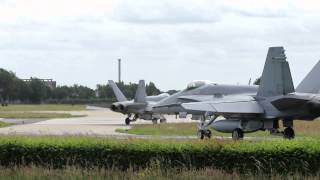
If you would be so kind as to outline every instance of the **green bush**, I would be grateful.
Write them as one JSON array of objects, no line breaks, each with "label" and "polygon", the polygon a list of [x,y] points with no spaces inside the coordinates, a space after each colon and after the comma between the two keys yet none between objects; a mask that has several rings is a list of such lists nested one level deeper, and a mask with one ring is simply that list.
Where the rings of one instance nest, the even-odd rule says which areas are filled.
[{"label": "green bush", "polygon": [[162,168],[182,167],[191,169],[208,167],[232,172],[235,171],[243,173],[275,173],[279,174],[296,173],[311,174],[318,173],[320,169],[320,141],[310,139],[290,141],[278,140],[280,141],[252,142],[237,142],[229,141],[225,142],[215,141],[182,141],[120,140],[79,137],[64,137],[60,138],[48,137],[12,137],[2,136],[0,139],[0,166],[9,166],[32,165],[58,168],[62,168],[68,166],[110,168],[115,167],[119,169],[137,168],[144,168],[156,163]]}]

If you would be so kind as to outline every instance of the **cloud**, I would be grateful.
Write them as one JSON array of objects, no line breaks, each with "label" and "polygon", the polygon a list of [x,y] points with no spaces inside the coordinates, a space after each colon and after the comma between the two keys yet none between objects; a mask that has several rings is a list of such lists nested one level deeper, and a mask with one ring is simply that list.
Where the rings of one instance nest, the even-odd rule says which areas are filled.
[{"label": "cloud", "polygon": [[[219,21],[220,17],[219,13],[220,9],[213,7],[209,8],[198,1],[193,0],[189,1],[178,0],[174,1],[169,0],[157,1],[153,1],[142,0],[138,1],[123,1],[115,8],[113,18],[120,21],[131,23],[148,24],[175,24],[198,23],[213,23]],[[209,3],[212,5],[214,3]]]},{"label": "cloud", "polygon": [[264,0],[259,1],[253,0],[222,1],[202,0],[191,0],[187,1],[179,0],[173,0],[151,1],[147,0],[129,1],[124,0],[115,7],[113,14],[113,18],[116,20],[129,23],[148,24],[169,24],[176,25],[174,24],[201,23],[216,23],[229,14],[235,14],[239,16],[254,17],[272,18],[285,17],[290,15],[290,9],[295,8],[294,4],[287,0],[286,1]]},{"label": "cloud", "polygon": [[320,57],[320,40],[318,39],[320,28],[318,20],[320,16],[316,2],[284,1],[255,1],[251,0],[229,1],[193,0],[189,1],[173,0],[153,1],[147,0],[127,1],[123,0],[117,1],[59,1],[37,0],[25,1],[14,0],[7,4],[0,2],[0,61],[2,67],[16,72],[18,76],[25,78],[36,76],[40,78],[55,78],[59,84],[83,84],[92,87],[99,83],[106,83],[108,79],[117,79],[117,58],[123,58],[123,77],[126,82],[137,82],[140,78],[155,82],[162,89],[179,89],[184,88],[186,84],[194,79],[206,79],[220,83],[238,83],[246,84],[250,77],[255,78],[260,76],[268,47],[281,45],[285,46],[295,81],[299,82]]},{"label": "cloud", "polygon": [[83,0],[70,0],[66,1],[62,0],[30,0],[26,1],[22,0],[13,0],[9,2],[5,1],[0,2],[0,22],[9,22],[21,20],[29,20],[41,22],[46,22],[54,20],[58,20],[61,18],[74,18],[82,16],[104,16],[110,14],[116,4],[116,0],[89,0],[91,1]]}]

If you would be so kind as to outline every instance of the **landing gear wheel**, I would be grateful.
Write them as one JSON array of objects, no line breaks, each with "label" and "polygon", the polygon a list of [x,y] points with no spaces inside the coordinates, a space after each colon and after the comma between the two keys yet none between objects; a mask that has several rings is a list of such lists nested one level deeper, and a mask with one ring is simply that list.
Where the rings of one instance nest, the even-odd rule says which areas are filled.
[{"label": "landing gear wheel", "polygon": [[155,124],[157,124],[157,119],[152,119],[152,123]]},{"label": "landing gear wheel", "polygon": [[131,120],[129,119],[131,118],[126,118],[125,120],[125,124],[128,125],[130,125]]},{"label": "landing gear wheel", "polygon": [[209,140],[211,138],[212,134],[213,133],[209,130],[199,130],[198,133],[198,135],[202,141],[206,136]]},{"label": "landing gear wheel", "polygon": [[160,123],[163,124],[161,123],[166,123],[168,121],[165,119],[160,119]]},{"label": "landing gear wheel", "polygon": [[294,128],[288,127],[284,130],[283,135],[283,137],[286,139],[294,139],[295,135],[295,133],[293,129]]},{"label": "landing gear wheel", "polygon": [[232,139],[234,140],[238,140],[243,138],[244,136],[244,134],[242,130],[240,129],[235,129],[232,133]]},{"label": "landing gear wheel", "polygon": [[212,135],[212,132],[210,130],[206,130],[206,136],[210,139]]},{"label": "landing gear wheel", "polygon": [[197,134],[198,136],[198,138],[199,136],[202,141],[204,138],[204,134],[203,130],[198,130]]}]

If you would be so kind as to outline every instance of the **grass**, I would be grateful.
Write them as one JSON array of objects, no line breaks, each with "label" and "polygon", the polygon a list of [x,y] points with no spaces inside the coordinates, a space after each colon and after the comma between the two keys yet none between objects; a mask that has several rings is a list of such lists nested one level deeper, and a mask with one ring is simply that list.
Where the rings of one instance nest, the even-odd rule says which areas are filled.
[{"label": "grass", "polygon": [[[139,135],[170,136],[193,136],[197,135],[197,123],[169,123],[165,124],[134,124],[131,129],[118,129],[115,131],[122,133],[134,134]],[[309,137],[320,138],[320,120],[315,120],[313,121],[294,121],[294,127],[297,137]],[[267,131],[258,131],[253,133],[248,133],[247,136],[260,137],[270,137],[270,133]],[[230,133],[224,133],[218,132],[212,129],[211,128],[213,136],[230,136]]]},{"label": "grass", "polygon": [[[198,129],[197,127],[197,123],[168,123],[164,124],[134,124],[131,129],[116,129],[116,132],[132,134],[140,135],[144,135],[165,136],[196,136],[197,134]],[[270,135],[271,134],[266,131],[258,131],[260,132],[250,133],[256,136],[262,137]],[[212,135],[215,136],[229,136],[231,135],[227,133],[223,133],[212,130]]]},{"label": "grass", "polygon": [[30,105],[12,105],[8,104],[10,105],[5,107],[0,107],[0,112],[19,111],[58,111],[82,111],[86,109],[85,105],[70,105],[52,104],[48,104]]},{"label": "grass", "polygon": [[85,105],[75,105],[45,104],[42,104],[38,105],[11,105],[4,107],[0,107],[0,118],[13,119],[43,119],[62,118],[83,117],[83,116],[76,115],[76,116],[69,113],[53,112],[56,111],[84,111],[85,109]]},{"label": "grass", "polygon": [[12,124],[0,121],[0,128],[5,127],[12,125]]},{"label": "grass", "polygon": [[273,180],[282,179],[319,179],[320,175],[319,174],[308,176],[300,174],[296,174],[287,176],[283,176],[276,174],[269,175],[263,174],[244,174],[233,172],[235,173],[227,173],[220,170],[208,168],[200,169],[192,169],[192,170],[180,168],[181,169],[162,169],[156,166],[150,167],[143,169],[137,170],[129,169],[125,171],[121,170],[113,169],[101,169],[97,168],[91,169],[79,168],[70,166],[63,169],[44,168],[42,167],[31,166],[27,167],[0,168],[0,179],[18,179],[16,180],[25,179],[75,179],[79,180],[84,179],[121,179],[144,180],[154,179],[155,180],[165,180],[169,179],[186,180],[194,180],[201,179],[205,180],[209,179],[216,180],[226,180],[231,179],[236,180],[247,179],[251,180],[258,179],[264,180],[275,179]]},{"label": "grass", "polygon": [[162,135],[167,136],[173,135],[190,136],[196,135],[197,129],[196,123],[167,123],[165,124],[134,124],[131,129],[118,129],[116,130],[117,132],[133,134],[142,135],[153,135],[158,136]]},{"label": "grass", "polygon": [[62,113],[36,112],[16,112],[12,111],[6,112],[1,112],[0,110],[0,118],[9,119],[46,119],[61,118],[65,118],[80,117],[84,117],[84,115],[73,115],[69,113]]}]

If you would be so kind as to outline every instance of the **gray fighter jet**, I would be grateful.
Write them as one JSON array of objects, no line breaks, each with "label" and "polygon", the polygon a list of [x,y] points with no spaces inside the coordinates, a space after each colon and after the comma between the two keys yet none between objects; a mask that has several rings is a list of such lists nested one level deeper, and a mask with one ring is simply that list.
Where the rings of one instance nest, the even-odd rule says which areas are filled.
[{"label": "gray fighter jet", "polygon": [[[153,106],[153,110],[156,112],[170,114],[179,114],[179,118],[183,118],[189,113],[193,111],[188,111],[181,106],[181,104],[191,102],[195,102],[210,101],[220,99],[227,96],[242,95],[255,95],[258,90],[258,86],[252,85],[253,86],[247,85],[232,85],[218,84],[205,80],[199,80],[191,82],[187,86],[187,88],[168,97],[160,101],[155,105]],[[200,113],[193,113],[193,118],[191,119],[197,120],[199,119],[198,114]]]},{"label": "gray fighter jet", "polygon": [[204,126],[204,121],[207,116],[213,115],[207,112],[205,118],[203,115],[204,113],[200,111],[195,111],[186,109],[181,106],[185,103],[196,102],[204,102],[218,100],[225,98],[229,96],[233,97],[239,95],[254,96],[258,90],[258,86],[254,85],[230,85],[213,83],[209,81],[205,80],[198,81],[194,81],[188,84],[187,88],[168,97],[160,101],[153,106],[153,111],[158,113],[179,115],[179,118],[187,118],[187,114],[192,114],[192,120],[201,120],[198,133],[202,140],[206,136],[211,138],[211,131],[208,129],[209,125],[216,119],[213,119],[208,123]]},{"label": "gray fighter jet", "polygon": [[123,114],[127,114],[128,116],[125,120],[125,124],[129,126],[130,122],[135,121],[139,118],[145,120],[151,120],[154,122],[152,123],[157,123],[157,120],[160,120],[160,124],[166,121],[165,117],[159,113],[156,113],[152,112],[152,106],[155,104],[159,101],[169,96],[166,92],[157,96],[147,96],[146,93],[146,88],[144,80],[140,80],[139,83],[136,93],[135,98],[132,100],[127,100],[127,99],[123,94],[115,83],[111,80],[109,80],[109,84],[112,88],[114,92],[118,102],[113,103],[110,107],[111,111],[119,112]]},{"label": "gray fighter jet", "polygon": [[[318,78],[320,74],[320,61],[301,83],[295,91],[288,62],[287,62],[283,47],[271,47],[268,52],[260,84],[256,93],[245,93],[241,94],[237,93],[208,100],[197,102],[182,103],[181,106],[184,110],[192,114],[201,114],[203,118],[199,132],[202,138],[206,136],[210,137],[211,133],[208,127],[211,127],[219,132],[232,133],[232,139],[239,139],[244,137],[244,133],[249,132],[254,132],[260,130],[268,130],[271,132],[278,132],[282,134],[284,138],[292,139],[296,136],[293,127],[293,120],[313,120],[320,116],[320,97],[319,93],[320,87],[320,83]],[[279,132],[279,122],[281,119],[285,128],[283,132]],[[215,119],[219,116],[223,116],[225,118],[221,120]],[[208,123],[205,122],[210,115],[211,117]]]}]

